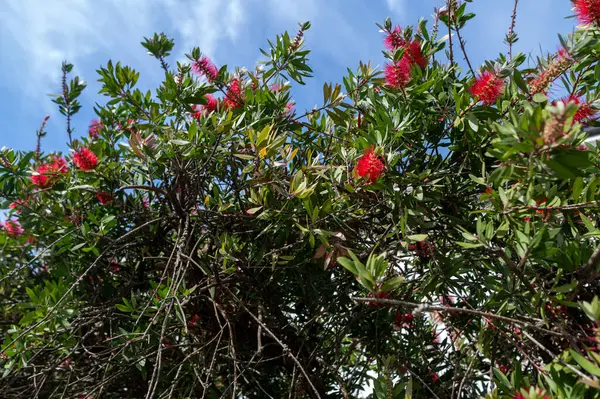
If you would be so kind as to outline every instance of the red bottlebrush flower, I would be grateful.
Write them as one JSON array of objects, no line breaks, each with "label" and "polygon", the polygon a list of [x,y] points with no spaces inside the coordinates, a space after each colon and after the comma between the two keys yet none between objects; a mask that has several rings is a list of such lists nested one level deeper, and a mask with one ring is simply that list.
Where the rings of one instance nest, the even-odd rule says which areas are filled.
[{"label": "red bottlebrush flower", "polygon": [[427,58],[424,57],[421,50],[421,44],[418,40],[414,40],[409,44],[405,46],[405,52],[403,58],[407,56],[411,63],[417,65],[422,68],[424,68],[427,66],[428,62]]},{"label": "red bottlebrush flower", "polygon": [[407,248],[411,251],[417,252],[416,253],[418,257],[423,259],[427,259],[431,257],[433,253],[433,246],[427,242],[425,241],[421,241],[423,242],[418,242],[414,244],[409,244]]},{"label": "red bottlebrush flower", "polygon": [[104,191],[100,191],[96,193],[96,197],[100,203],[103,206],[113,201],[114,199],[114,197],[109,193]]},{"label": "red bottlebrush flower", "polygon": [[218,70],[214,63],[206,56],[204,56],[194,62],[192,66],[192,71],[200,76],[205,76],[210,83],[216,80],[218,76]]},{"label": "red bottlebrush flower", "polygon": [[54,158],[53,162],[49,165],[50,168],[52,172],[57,173],[66,174],[68,171],[68,166],[67,162],[64,158],[59,156],[59,157]]},{"label": "red bottlebrush flower", "polygon": [[11,209],[15,209],[15,213],[21,213],[21,209],[18,209],[27,204],[27,202],[28,201],[19,199],[10,204],[9,207]]},{"label": "red bottlebrush flower", "polygon": [[493,73],[489,71],[485,71],[476,78],[470,89],[471,94],[479,101],[482,101],[484,105],[493,105],[502,94],[505,86],[503,80]]},{"label": "red bottlebrush flower", "polygon": [[384,74],[387,86],[394,89],[399,89],[405,87],[409,82],[411,78],[411,74],[410,67],[411,67],[409,58],[403,56],[401,60],[395,63],[391,64],[386,64],[384,70]]},{"label": "red bottlebrush flower", "polygon": [[97,165],[98,160],[96,155],[87,147],[83,147],[76,152],[73,156],[73,160],[76,165],[82,170],[87,171],[94,169]]},{"label": "red bottlebrush flower", "polygon": [[499,371],[500,371],[504,374],[506,375],[508,371],[508,367],[504,365],[500,365],[497,367]]},{"label": "red bottlebrush flower", "polygon": [[385,165],[381,157],[377,156],[374,152],[372,148],[368,148],[364,153],[359,159],[356,166],[356,173],[361,177],[366,179],[367,183],[373,183],[378,180],[385,170]]},{"label": "red bottlebrush flower", "polygon": [[120,266],[117,260],[118,259],[112,258],[109,263],[109,265],[112,270],[112,271],[116,272],[120,271]]},{"label": "red bottlebrush flower", "polygon": [[575,148],[580,151],[587,151],[590,149],[584,144],[580,145]]},{"label": "red bottlebrush flower", "polygon": [[37,245],[37,239],[34,237],[29,237],[27,240],[27,244],[30,245],[34,246]]},{"label": "red bottlebrush flower", "polygon": [[93,139],[98,139],[100,135],[100,132],[103,127],[103,125],[100,120],[94,119],[96,120],[92,120],[89,126],[89,137]]},{"label": "red bottlebrush flower", "polygon": [[520,392],[517,392],[513,397],[513,399],[526,399],[524,395]]},{"label": "red bottlebrush flower", "polygon": [[230,110],[238,108],[243,106],[243,91],[241,83],[239,78],[234,78],[229,84],[224,101],[224,106]]},{"label": "red bottlebrush flower", "polygon": [[41,164],[38,168],[34,170],[34,174],[30,178],[31,182],[35,185],[41,188],[45,188],[49,186],[51,182],[50,177],[51,170],[48,164]]},{"label": "red bottlebrush flower", "polygon": [[600,0],[575,0],[574,5],[574,10],[576,14],[579,21],[584,24],[600,24]]},{"label": "red bottlebrush flower", "polygon": [[193,111],[191,114],[192,118],[199,120],[202,116],[203,114],[202,109],[200,105],[192,105],[192,107],[191,107]]},{"label": "red bottlebrush flower", "polygon": [[403,327],[411,328],[413,327],[414,315],[411,313],[406,313],[396,312],[395,317],[394,328],[399,329]]},{"label": "red bottlebrush flower", "polygon": [[9,237],[16,238],[23,234],[24,230],[18,221],[14,219],[9,219],[4,222],[4,229]]},{"label": "red bottlebrush flower", "polygon": [[438,381],[439,379],[439,375],[435,372],[431,372],[430,374],[432,382],[434,383]]},{"label": "red bottlebrush flower", "polygon": [[532,221],[531,220],[531,218],[529,217],[525,217],[524,216],[523,221],[528,222]]},{"label": "red bottlebrush flower", "polygon": [[194,314],[191,319],[188,323],[188,327],[192,328],[194,327],[198,327],[200,322],[200,316],[196,314]]},{"label": "red bottlebrush flower", "polygon": [[594,116],[596,112],[587,102],[583,101],[579,96],[572,95],[567,98],[562,100],[565,103],[571,102],[575,103],[578,107],[577,111],[573,118],[577,122],[584,122],[588,120]]},{"label": "red bottlebrush flower", "polygon": [[392,51],[399,49],[405,45],[405,41],[402,36],[402,30],[399,25],[396,25],[393,31],[387,32],[387,36],[384,40],[384,44],[386,48]]},{"label": "red bottlebrush flower", "polygon": [[208,112],[215,112],[218,106],[218,100],[211,94],[206,94],[205,97],[207,101],[207,103],[203,105],[204,110]]}]

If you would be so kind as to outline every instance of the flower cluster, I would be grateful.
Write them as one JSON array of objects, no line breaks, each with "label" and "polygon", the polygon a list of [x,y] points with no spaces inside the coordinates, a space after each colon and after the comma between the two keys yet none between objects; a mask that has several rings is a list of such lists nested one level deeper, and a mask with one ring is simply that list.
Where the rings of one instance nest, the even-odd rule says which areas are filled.
[{"label": "flower cluster", "polygon": [[76,165],[82,170],[87,171],[94,169],[97,165],[98,159],[96,155],[87,147],[84,147],[75,152],[73,156],[73,160]]},{"label": "flower cluster", "polygon": [[207,94],[204,96],[206,100],[206,104],[200,105],[193,105],[192,108],[193,111],[191,115],[195,119],[199,119],[203,116],[209,113],[216,111],[219,104],[219,101],[211,94]]},{"label": "flower cluster", "polygon": [[368,148],[364,153],[359,159],[356,166],[356,171],[357,175],[361,177],[366,179],[367,183],[373,183],[378,180],[385,170],[385,165],[383,161],[382,157],[375,154],[372,148]]},{"label": "flower cluster", "polygon": [[433,254],[433,246],[427,242],[426,241],[422,241],[414,244],[410,244],[409,243],[408,248],[410,251],[414,251],[417,255],[419,257],[423,259],[427,259],[431,257]]},{"label": "flower cluster", "polygon": [[479,101],[480,101],[485,105],[493,105],[503,93],[505,85],[503,80],[494,73],[489,71],[483,71],[476,79],[470,89],[471,94]]},{"label": "flower cluster", "polygon": [[586,24],[600,24],[600,0],[574,0],[574,9],[578,19],[581,23]]},{"label": "flower cluster", "polygon": [[100,132],[103,128],[103,124],[98,120],[92,120],[89,127],[89,137],[94,140],[99,138],[100,134]]},{"label": "flower cluster", "polygon": [[395,315],[394,328],[399,329],[404,327],[409,328],[415,327],[414,326],[414,315],[411,313],[405,313],[397,312]]},{"label": "flower cluster", "polygon": [[34,172],[30,178],[31,182],[38,187],[42,188],[46,188],[52,185],[56,179],[62,175],[66,174],[68,171],[68,166],[66,160],[62,157],[55,157],[51,163],[45,163],[40,165],[34,169]]},{"label": "flower cluster", "polygon": [[207,56],[203,56],[195,61],[192,65],[192,71],[200,76],[204,76],[211,83],[217,80],[218,76],[218,70],[214,63]]},{"label": "flower cluster", "polygon": [[106,205],[110,203],[114,200],[114,197],[109,193],[105,191],[100,191],[96,193],[96,197],[102,206]]},{"label": "flower cluster", "polygon": [[16,219],[9,219],[4,222],[4,229],[9,237],[16,238],[23,234],[24,230]]},{"label": "flower cluster", "polygon": [[543,71],[529,83],[531,95],[534,95],[538,93],[546,93],[551,83],[555,80],[571,66],[572,60],[565,48],[561,48],[545,70]]},{"label": "flower cluster", "polygon": [[389,32],[384,40],[384,44],[390,51],[396,51],[403,48],[404,52],[402,58],[398,61],[386,64],[384,71],[385,78],[387,86],[394,89],[399,89],[405,87],[410,81],[412,76],[411,71],[412,66],[415,65],[421,68],[425,68],[428,62],[427,58],[423,55],[421,48],[421,42],[415,39],[409,42],[402,37],[402,32],[399,26],[396,26],[394,30]]},{"label": "flower cluster", "polygon": [[223,102],[226,109],[232,110],[243,106],[243,91],[242,84],[239,78],[235,78],[231,80],[228,86],[225,98]]}]

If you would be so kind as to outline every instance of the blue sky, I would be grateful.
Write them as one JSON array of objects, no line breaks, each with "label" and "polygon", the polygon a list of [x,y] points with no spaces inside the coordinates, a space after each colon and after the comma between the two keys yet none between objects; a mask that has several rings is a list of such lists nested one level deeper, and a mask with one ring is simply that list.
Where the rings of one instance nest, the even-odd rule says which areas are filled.
[{"label": "blue sky", "polygon": [[[374,65],[382,65],[382,36],[375,24],[390,16],[394,24],[406,25],[415,24],[421,15],[432,22],[433,8],[443,6],[443,0],[4,0],[0,13],[0,92],[0,145],[26,151],[35,147],[35,133],[46,113],[51,115],[43,145],[44,151],[67,150],[64,120],[46,94],[59,92],[60,63],[66,59],[75,65],[74,71],[89,84],[81,98],[83,109],[74,119],[75,136],[87,134],[87,126],[94,117],[93,106],[106,100],[99,95],[96,70],[110,59],[130,65],[141,73],[140,84],[142,88],[156,87],[162,76],[160,66],[139,44],[143,38],[162,31],[176,40],[176,46],[170,60],[172,65],[193,47],[198,46],[220,66],[224,64],[252,67],[261,57],[258,47],[267,48],[266,40],[285,30],[293,34],[297,28],[296,22],[310,20],[313,28],[305,35],[307,46],[312,49],[311,62],[315,75],[308,85],[294,92],[299,108],[311,108],[321,97],[321,87],[325,81],[340,82],[347,67],[354,69],[359,60],[371,60]],[[564,18],[572,14],[570,0],[520,0],[516,31],[520,38],[514,49],[536,56],[540,54],[540,47],[547,51],[554,51],[558,46],[557,33],[566,34],[572,31],[576,21]],[[506,50],[503,39],[509,27],[513,0],[476,0],[468,7],[479,16],[470,22],[463,33],[467,43],[467,49],[474,67]]]}]

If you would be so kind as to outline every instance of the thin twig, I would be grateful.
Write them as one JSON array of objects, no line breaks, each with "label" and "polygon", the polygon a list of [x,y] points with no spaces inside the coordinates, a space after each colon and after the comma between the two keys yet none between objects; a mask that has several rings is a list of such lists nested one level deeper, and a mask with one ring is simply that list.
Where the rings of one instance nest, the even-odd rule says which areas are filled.
[{"label": "thin twig", "polygon": [[491,313],[484,311],[476,310],[465,308],[459,308],[447,306],[440,306],[428,303],[415,303],[397,300],[378,298],[373,298],[351,297],[351,299],[358,302],[375,303],[379,303],[405,307],[415,309],[415,312],[434,312],[457,313],[461,313],[468,314],[485,318],[495,319],[509,323],[518,325],[524,328],[528,328],[542,332],[543,332],[549,335],[562,336],[562,334],[544,328],[526,321],[512,318]]},{"label": "thin twig", "polygon": [[512,49],[514,30],[516,23],[517,10],[518,4],[518,0],[514,0],[514,6],[511,19],[511,24],[509,30],[508,36],[509,56],[509,60],[513,61],[512,60]]}]

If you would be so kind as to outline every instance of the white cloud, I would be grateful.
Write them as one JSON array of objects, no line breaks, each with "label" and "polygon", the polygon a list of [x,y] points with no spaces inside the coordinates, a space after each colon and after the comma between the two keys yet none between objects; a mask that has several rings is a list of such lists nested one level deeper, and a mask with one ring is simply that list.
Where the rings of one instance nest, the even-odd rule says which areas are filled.
[{"label": "white cloud", "polygon": [[393,13],[398,14],[403,13],[405,10],[405,0],[386,0],[387,6],[389,10]]}]

